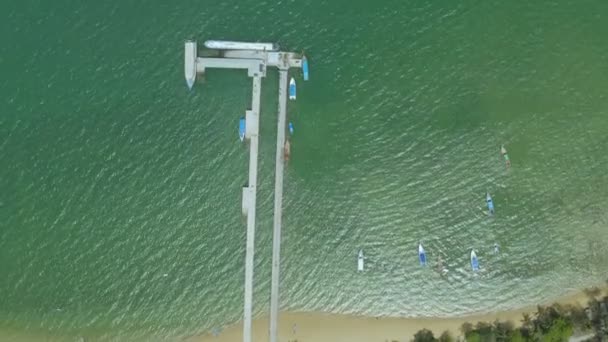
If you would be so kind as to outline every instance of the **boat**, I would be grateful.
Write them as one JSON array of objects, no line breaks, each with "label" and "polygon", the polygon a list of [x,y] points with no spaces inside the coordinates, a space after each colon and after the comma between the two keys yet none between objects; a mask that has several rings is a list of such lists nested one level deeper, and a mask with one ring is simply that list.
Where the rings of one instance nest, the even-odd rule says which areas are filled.
[{"label": "boat", "polygon": [[486,193],[486,199],[488,210],[490,215],[493,215],[494,213],[494,206],[492,198],[490,194],[488,193]]},{"label": "boat", "polygon": [[308,61],[305,55],[303,55],[302,60],[302,65],[303,77],[304,81],[308,81],[309,79],[309,74]]},{"label": "boat", "polygon": [[239,137],[242,143],[243,140],[244,142],[245,134],[246,122],[244,117],[241,117],[239,121]]},{"label": "boat", "polygon": [[291,100],[295,100],[296,98],[296,84],[294,78],[292,77],[289,84],[289,99]]},{"label": "boat", "polygon": [[363,251],[361,248],[358,253],[358,263],[357,267],[358,271],[363,271],[364,269],[364,256]]},{"label": "boat", "polygon": [[269,51],[278,51],[279,49],[278,44],[272,43],[262,43],[246,42],[230,41],[212,40],[208,40],[203,43],[205,47],[210,49],[231,50],[246,50]]},{"label": "boat", "polygon": [[419,243],[418,251],[419,259],[421,265],[424,266],[426,265],[426,256],[425,251],[421,243]]},{"label": "boat", "polygon": [[196,70],[197,48],[197,43],[194,41],[186,41],[185,44],[185,77],[188,88],[191,90],[194,85],[196,78]]},{"label": "boat", "polygon": [[290,135],[293,135],[294,131],[294,128],[292,122],[289,122],[288,124],[288,128]]},{"label": "boat", "polygon": [[479,269],[479,265],[477,256],[474,250],[472,250],[471,253],[470,257],[472,270],[474,271],[478,271]]}]

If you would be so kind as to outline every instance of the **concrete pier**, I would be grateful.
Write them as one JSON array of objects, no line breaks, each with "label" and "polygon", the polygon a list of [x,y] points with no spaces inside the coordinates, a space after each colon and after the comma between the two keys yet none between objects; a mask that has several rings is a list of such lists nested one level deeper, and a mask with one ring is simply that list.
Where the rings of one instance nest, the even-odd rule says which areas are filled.
[{"label": "concrete pier", "polygon": [[284,171],[284,150],[286,130],[286,112],[288,88],[288,68],[281,68],[279,71],[279,89],[277,139],[276,158],[275,183],[274,217],[273,228],[273,244],[272,263],[271,286],[270,321],[270,342],[277,342],[279,299],[280,261],[281,232],[282,222],[283,173]]},{"label": "concrete pier", "polygon": [[247,110],[245,114],[246,121],[245,136],[250,143],[249,182],[247,186],[242,189],[242,213],[247,216],[247,224],[245,262],[244,304],[243,325],[243,342],[251,342],[253,290],[256,206],[260,103],[261,89],[261,78],[266,76],[266,67],[270,66],[279,68],[279,94],[278,112],[275,187],[271,288],[270,342],[277,342],[279,302],[281,229],[282,221],[282,209],[284,158],[288,88],[288,68],[301,67],[302,62],[300,56],[291,52],[248,50],[226,50],[219,53],[222,57],[196,57],[196,43],[189,40],[186,44],[185,55],[185,74],[189,88],[194,84],[197,73],[203,73],[210,68],[245,69],[253,80],[252,89],[252,101],[251,110]]},{"label": "concrete pier", "polygon": [[247,228],[245,266],[244,307],[243,338],[243,342],[251,342],[252,308],[253,281],[254,269],[253,271],[256,210],[257,176],[258,152],[258,134],[260,106],[261,86],[261,76],[254,76],[252,90],[252,109],[246,113],[246,120],[251,119],[250,123],[253,128],[249,130],[250,150],[249,177],[248,192],[249,190],[248,199]]},{"label": "concrete pier", "polygon": [[208,58],[198,57],[196,64],[197,73],[204,73],[206,69],[211,68],[240,69],[244,69],[248,70],[248,76],[253,77],[258,76],[265,77],[266,73],[266,65],[265,61],[260,59],[229,58]]}]

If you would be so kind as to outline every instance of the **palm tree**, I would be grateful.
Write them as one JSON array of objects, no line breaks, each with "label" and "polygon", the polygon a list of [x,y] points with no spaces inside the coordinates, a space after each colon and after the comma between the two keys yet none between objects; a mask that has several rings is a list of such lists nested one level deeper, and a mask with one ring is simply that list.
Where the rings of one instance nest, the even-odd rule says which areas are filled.
[{"label": "palm tree", "polygon": [[533,323],[534,323],[529,313],[524,313],[521,321],[522,325],[520,330],[523,337],[527,338],[531,337],[531,336],[533,332]]}]

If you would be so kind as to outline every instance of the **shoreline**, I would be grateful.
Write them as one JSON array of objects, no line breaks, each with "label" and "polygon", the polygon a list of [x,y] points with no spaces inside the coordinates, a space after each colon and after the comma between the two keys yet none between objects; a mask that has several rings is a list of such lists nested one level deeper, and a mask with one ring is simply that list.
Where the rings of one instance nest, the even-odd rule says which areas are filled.
[{"label": "shoreline", "polygon": [[[294,341],[334,342],[338,341],[363,342],[408,341],[412,339],[415,333],[422,329],[430,329],[437,338],[447,329],[453,337],[462,336],[460,329],[463,323],[492,322],[496,320],[505,321],[510,321],[516,326],[520,325],[524,313],[532,314],[536,312],[538,305],[547,306],[553,304],[586,306],[589,298],[585,290],[567,294],[554,300],[507,311],[484,313],[475,313],[463,316],[445,317],[423,317],[419,318],[377,317],[358,316],[347,314],[331,314],[319,312],[280,312],[278,337],[280,341]],[[215,336],[211,333],[202,334],[189,337],[183,340],[190,342],[232,342],[242,340],[242,322],[227,326]],[[265,315],[254,319],[252,326],[252,340],[257,341],[269,340],[269,316]],[[598,288],[605,294],[606,286]]]},{"label": "shoreline", "polygon": [[[519,327],[524,313],[532,314],[536,312],[538,305],[547,306],[552,304],[571,305],[586,307],[589,297],[587,289],[572,292],[552,300],[544,301],[517,309],[484,313],[473,313],[465,315],[448,317],[380,317],[358,316],[350,314],[337,314],[318,312],[279,312],[278,337],[281,342],[367,342],[410,341],[415,333],[422,329],[429,329],[438,338],[446,329],[455,338],[462,335],[460,329],[463,323],[475,324],[479,322],[509,321]],[[94,333],[86,332],[71,334],[54,333],[36,330],[27,331],[8,327],[0,329],[0,341],[28,342],[33,341],[102,341],[115,340],[108,334],[98,331]],[[177,341],[200,342],[235,342],[242,341],[243,326],[242,321],[222,327],[215,337],[211,331],[205,333],[186,336],[162,337],[153,335],[146,337],[140,336],[132,341]],[[252,323],[252,341],[260,341],[269,340],[269,315],[255,317]],[[598,289],[600,295],[608,294],[608,285],[587,288]]]}]

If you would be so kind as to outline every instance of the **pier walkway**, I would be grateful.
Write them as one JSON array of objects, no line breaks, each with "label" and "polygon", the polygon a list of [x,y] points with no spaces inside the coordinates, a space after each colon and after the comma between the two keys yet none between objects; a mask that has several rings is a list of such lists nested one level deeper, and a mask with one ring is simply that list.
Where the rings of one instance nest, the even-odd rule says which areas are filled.
[{"label": "pier walkway", "polygon": [[271,287],[270,316],[270,342],[277,342],[279,299],[280,259],[282,215],[283,181],[284,161],[285,163],[284,152],[286,129],[286,112],[288,88],[288,68],[280,68],[279,73],[279,90],[277,137],[276,160],[275,183],[274,220],[273,223],[273,237]]},{"label": "pier walkway", "polygon": [[247,186],[243,188],[242,211],[247,218],[246,250],[245,255],[244,311],[243,324],[243,342],[251,342],[254,263],[256,207],[260,101],[261,91],[261,79],[266,76],[266,66],[279,68],[279,87],[275,187],[271,288],[270,323],[269,333],[271,342],[277,342],[279,302],[281,230],[282,222],[282,209],[284,161],[284,148],[286,136],[286,124],[289,68],[300,68],[302,64],[301,56],[291,52],[252,50],[230,50],[222,51],[222,57],[197,57],[197,42],[187,41],[185,47],[185,75],[189,88],[193,86],[197,74],[204,73],[207,68],[245,69],[253,80],[252,89],[252,101],[251,110],[246,110],[245,117],[245,136],[250,143],[249,182]]}]

